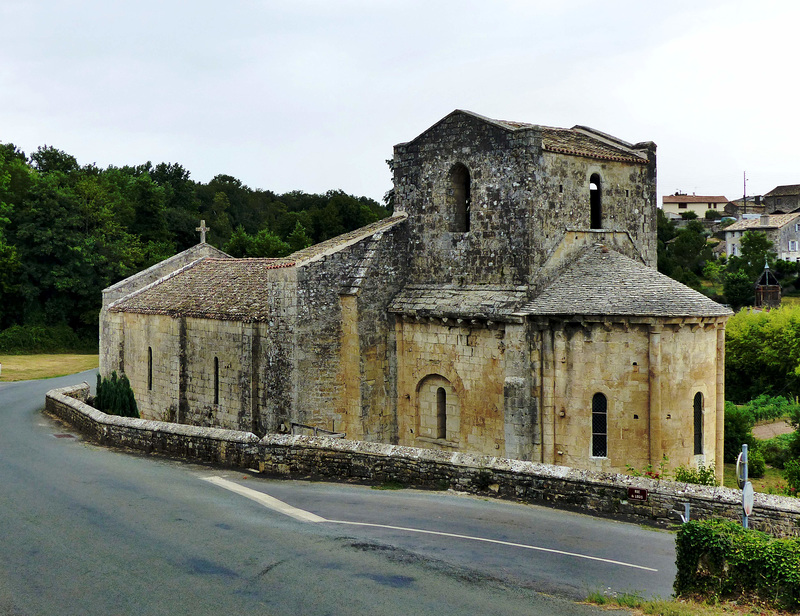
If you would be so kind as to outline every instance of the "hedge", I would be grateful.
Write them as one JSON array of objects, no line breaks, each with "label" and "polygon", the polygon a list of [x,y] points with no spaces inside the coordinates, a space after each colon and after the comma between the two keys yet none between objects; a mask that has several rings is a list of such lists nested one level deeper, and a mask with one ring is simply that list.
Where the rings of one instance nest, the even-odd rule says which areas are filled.
[{"label": "hedge", "polygon": [[800,539],[775,539],[762,532],[743,529],[738,523],[722,520],[691,521],[681,526],[676,538],[677,572],[674,589],[677,596],[689,596],[698,595],[705,598],[728,599],[746,598],[755,599],[777,608],[793,610],[800,608]]}]

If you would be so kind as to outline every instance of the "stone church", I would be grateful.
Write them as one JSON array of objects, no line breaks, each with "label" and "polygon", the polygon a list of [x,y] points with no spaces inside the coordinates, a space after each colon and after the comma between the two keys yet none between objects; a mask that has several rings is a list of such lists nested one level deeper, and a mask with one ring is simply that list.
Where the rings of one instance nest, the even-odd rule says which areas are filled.
[{"label": "stone church", "polygon": [[130,379],[144,418],[265,433],[289,431],[298,424],[346,434],[346,438],[496,456],[603,471],[657,465],[666,454],[671,465],[712,465],[721,477],[724,391],[724,328],[731,311],[656,271],[656,146],[651,141],[632,144],[588,127],[559,128],[496,120],[458,109],[393,151],[394,216],[280,259],[233,259],[204,242],[105,290],[101,320],[101,373],[124,372]]}]

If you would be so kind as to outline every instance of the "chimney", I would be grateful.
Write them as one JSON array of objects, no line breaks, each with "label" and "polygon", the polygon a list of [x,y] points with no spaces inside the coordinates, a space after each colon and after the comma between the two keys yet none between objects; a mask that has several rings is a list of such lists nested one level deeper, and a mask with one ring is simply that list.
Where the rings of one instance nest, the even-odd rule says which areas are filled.
[{"label": "chimney", "polygon": [[769,226],[770,222],[770,218],[769,214],[765,213],[763,213],[760,217],[760,226]]}]

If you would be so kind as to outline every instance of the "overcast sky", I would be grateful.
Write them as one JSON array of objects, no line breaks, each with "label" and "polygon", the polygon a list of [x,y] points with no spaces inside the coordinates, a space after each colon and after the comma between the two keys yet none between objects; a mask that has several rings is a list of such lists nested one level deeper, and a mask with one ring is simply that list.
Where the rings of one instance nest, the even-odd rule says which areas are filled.
[{"label": "overcast sky", "polygon": [[746,170],[749,194],[763,194],[779,184],[800,184],[800,141],[797,26],[800,21],[800,2],[788,1],[562,1],[267,0],[112,0],[0,0],[0,142],[13,142],[29,154],[43,143],[67,151],[82,164],[113,165],[178,162],[202,183],[223,172],[254,188],[319,192],[335,189],[379,199],[392,185],[386,162],[395,143],[408,141],[458,107],[493,118],[564,127],[588,125],[631,142],[651,140],[658,144],[658,197],[680,191],[740,198]]}]

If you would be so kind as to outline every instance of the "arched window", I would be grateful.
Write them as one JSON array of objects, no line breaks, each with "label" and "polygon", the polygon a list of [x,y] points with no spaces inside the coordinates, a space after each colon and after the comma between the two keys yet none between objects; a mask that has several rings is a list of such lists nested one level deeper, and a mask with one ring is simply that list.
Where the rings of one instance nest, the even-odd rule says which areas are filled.
[{"label": "arched window", "polygon": [[590,229],[602,229],[602,190],[600,176],[596,173],[591,175],[590,180]]},{"label": "arched window", "polygon": [[460,407],[459,398],[453,386],[448,379],[438,374],[430,374],[421,379],[417,386],[417,421],[413,432],[416,438],[431,441],[439,440],[450,441],[458,441],[460,428]]},{"label": "arched window", "polygon": [[453,230],[456,232],[466,232],[470,231],[471,215],[470,209],[471,205],[471,180],[469,171],[465,165],[461,163],[457,163],[450,169],[450,186],[448,192],[448,199],[453,218]]},{"label": "arched window", "polygon": [[214,404],[217,405],[219,404],[219,362],[218,357],[214,357]]},{"label": "arched window", "polygon": [[703,394],[699,392],[694,397],[694,454],[698,455],[703,453]]},{"label": "arched window", "polygon": [[153,382],[153,363],[152,348],[148,346],[148,368],[147,387],[148,391],[152,390]]},{"label": "arched window", "polygon": [[608,450],[607,445],[608,438],[607,423],[607,400],[605,395],[601,393],[595,393],[592,399],[592,457],[607,457]]},{"label": "arched window", "polygon": [[446,409],[447,395],[445,390],[442,386],[437,389],[436,403],[437,409],[437,438],[442,439],[446,439],[447,424]]}]

